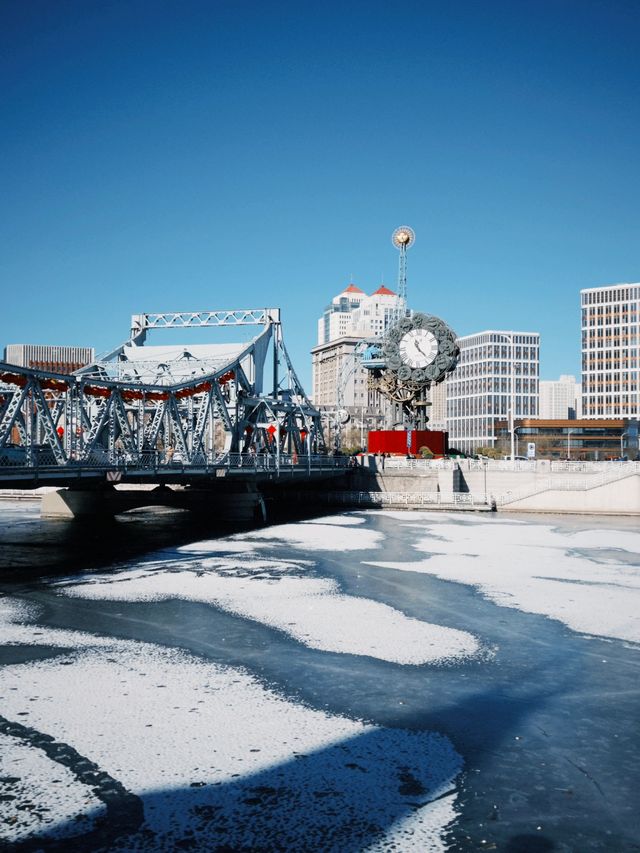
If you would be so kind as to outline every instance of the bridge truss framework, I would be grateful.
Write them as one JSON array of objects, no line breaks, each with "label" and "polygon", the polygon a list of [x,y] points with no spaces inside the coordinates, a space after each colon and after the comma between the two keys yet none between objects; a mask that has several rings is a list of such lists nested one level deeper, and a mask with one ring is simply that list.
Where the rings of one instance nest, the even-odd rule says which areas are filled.
[{"label": "bridge truss framework", "polygon": [[[6,480],[7,469],[81,466],[109,469],[124,462],[134,468],[156,468],[159,454],[169,463],[179,461],[184,468],[208,465],[229,455],[256,455],[279,462],[281,454],[309,457],[326,452],[319,413],[307,398],[285,348],[278,308],[187,313],[139,314],[132,318],[130,339],[94,363],[69,376],[0,363],[0,467]],[[128,347],[143,353],[147,333],[155,328],[178,329],[249,325],[261,327],[248,343],[236,345],[235,353],[197,363],[198,371],[178,378],[166,372],[149,379],[127,361]],[[269,372],[269,392],[265,393],[265,372]]]}]

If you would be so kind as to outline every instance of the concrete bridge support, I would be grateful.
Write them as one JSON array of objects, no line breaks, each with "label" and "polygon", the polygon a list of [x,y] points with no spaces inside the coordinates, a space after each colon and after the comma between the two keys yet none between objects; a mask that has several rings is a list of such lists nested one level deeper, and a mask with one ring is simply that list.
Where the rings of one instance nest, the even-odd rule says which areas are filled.
[{"label": "concrete bridge support", "polygon": [[107,506],[106,494],[101,490],[85,490],[62,489],[45,493],[42,498],[41,505],[41,518],[66,519],[113,514]]},{"label": "concrete bridge support", "polygon": [[63,489],[47,493],[42,497],[41,514],[42,518],[61,519],[87,518],[99,516],[111,516],[144,507],[165,507],[190,511],[220,522],[266,522],[266,509],[262,493],[251,483],[241,483],[237,488],[215,489],[159,486],[153,489],[118,488],[108,487],[101,489]]}]

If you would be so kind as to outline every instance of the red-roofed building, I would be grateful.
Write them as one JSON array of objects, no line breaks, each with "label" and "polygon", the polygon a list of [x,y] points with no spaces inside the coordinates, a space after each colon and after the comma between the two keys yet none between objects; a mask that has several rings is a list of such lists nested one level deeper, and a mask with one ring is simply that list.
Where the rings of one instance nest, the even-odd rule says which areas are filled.
[{"label": "red-roofed building", "polygon": [[382,284],[373,294],[369,295],[351,281],[327,306],[318,322],[318,336],[317,345],[312,351],[314,403],[324,408],[333,409],[338,403],[338,383],[344,382],[340,404],[345,406],[354,416],[376,418],[384,417],[387,408],[386,403],[377,392],[370,391],[367,371],[358,363],[351,372],[347,368],[354,350],[362,339],[382,336],[395,319],[399,305],[399,296]]},{"label": "red-roofed building", "polygon": [[371,295],[375,296],[377,295],[392,296],[396,296],[395,292],[391,290],[384,285],[382,285]]},{"label": "red-roofed building", "polygon": [[382,335],[395,318],[399,297],[383,284],[370,296],[351,281],[327,306],[318,322],[318,333],[317,344],[322,345],[346,336],[367,337]]}]

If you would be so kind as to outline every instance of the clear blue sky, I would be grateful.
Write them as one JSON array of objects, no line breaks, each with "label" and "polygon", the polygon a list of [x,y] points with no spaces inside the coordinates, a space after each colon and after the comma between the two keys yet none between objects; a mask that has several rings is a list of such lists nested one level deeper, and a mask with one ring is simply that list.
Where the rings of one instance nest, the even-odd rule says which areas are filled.
[{"label": "clear blue sky", "polygon": [[370,293],[382,281],[394,288],[398,261],[389,236],[396,226],[409,223],[418,235],[409,257],[409,301],[413,308],[442,316],[461,335],[491,327],[541,332],[543,379],[580,371],[579,289],[640,278],[640,4],[634,0],[401,2],[144,2],[8,0],[0,5],[0,347],[8,343],[65,343],[107,349],[127,337],[130,315],[137,312],[281,306],[287,345],[304,384],[310,390],[310,351],[321,309],[351,279]]}]

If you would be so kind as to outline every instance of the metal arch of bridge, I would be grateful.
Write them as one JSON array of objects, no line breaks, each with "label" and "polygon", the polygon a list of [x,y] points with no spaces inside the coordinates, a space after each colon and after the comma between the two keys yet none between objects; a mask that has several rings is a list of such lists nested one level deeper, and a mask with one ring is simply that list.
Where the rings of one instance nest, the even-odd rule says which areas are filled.
[{"label": "metal arch of bridge", "polygon": [[[326,452],[319,413],[307,399],[283,343],[279,308],[205,312],[134,315],[130,340],[71,376],[0,364],[0,475],[4,480],[10,468],[85,466],[108,469],[123,464],[138,470],[156,466],[159,452],[179,460],[184,470],[202,467],[231,454],[260,454],[267,469],[271,458],[277,471],[281,458],[311,457]],[[148,329],[254,325],[262,327],[258,334],[231,357],[206,365],[208,372],[171,382],[138,382],[127,373],[125,348],[129,345],[143,346]],[[269,348],[272,352],[272,386],[269,395],[262,392]]]}]

